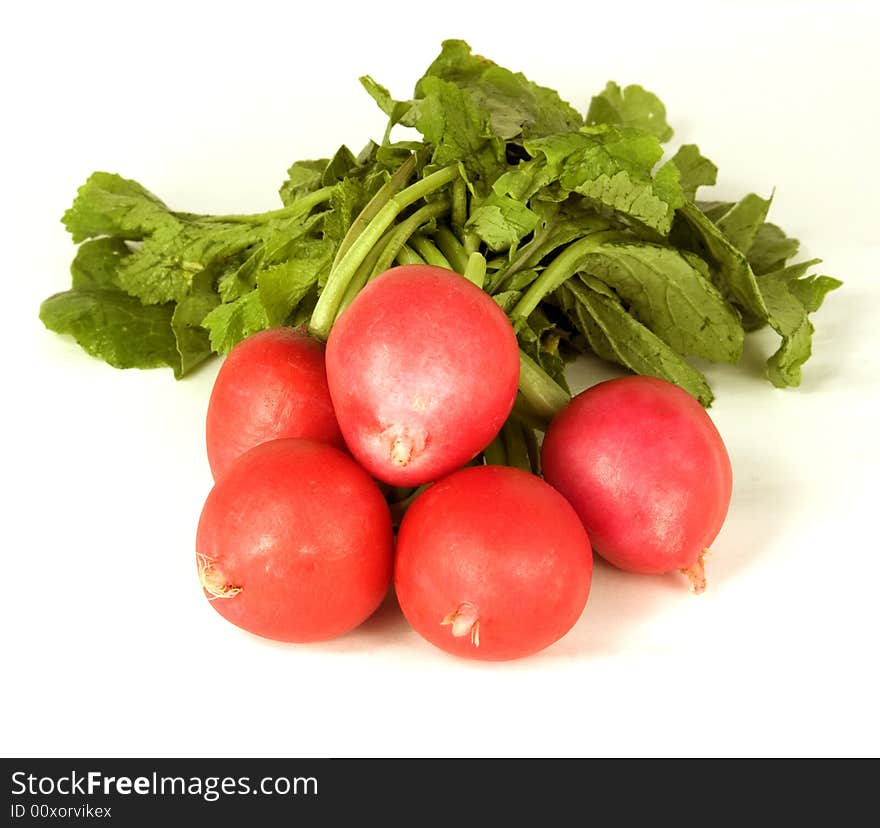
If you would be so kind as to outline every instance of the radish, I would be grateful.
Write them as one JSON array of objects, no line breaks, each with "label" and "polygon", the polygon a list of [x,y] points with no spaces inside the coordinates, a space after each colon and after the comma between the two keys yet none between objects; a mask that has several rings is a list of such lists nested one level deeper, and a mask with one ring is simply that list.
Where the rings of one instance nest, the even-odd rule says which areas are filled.
[{"label": "radish", "polygon": [[374,477],[393,485],[412,486],[430,482],[468,462],[494,438],[512,409],[519,379],[519,353],[515,333],[508,318],[490,296],[460,275],[437,266],[411,265],[392,268],[370,282],[336,321],[328,338],[326,358],[328,383],[337,418],[349,450]]},{"label": "radish", "polygon": [[591,583],[592,559],[589,539],[575,511],[558,492],[534,475],[510,467],[484,466],[461,469],[428,488],[408,509],[399,531],[394,578],[399,603],[411,626],[427,640],[450,653],[472,659],[495,660],[514,659],[537,652],[558,640],[574,625],[585,607]]},{"label": "radish", "polygon": [[282,439],[261,444],[242,455],[212,489],[203,508],[197,531],[197,563],[201,584],[214,609],[231,622],[255,634],[280,641],[303,642],[329,639],[351,630],[372,614],[388,591],[392,573],[392,530],[388,507],[376,484],[348,455],[328,445],[301,439]]},{"label": "radish", "polygon": [[334,414],[326,380],[323,345],[302,330],[280,327],[253,334],[236,345],[223,363],[214,384],[208,406],[206,429],[208,461],[215,481],[220,479],[236,458],[250,448],[273,439],[289,437],[309,438],[344,448],[344,442]]},{"label": "radish", "polygon": [[599,383],[577,396],[553,421],[544,438],[541,458],[544,477],[571,502],[586,527],[596,552],[619,568],[636,573],[657,574],[680,570],[687,574],[696,593],[705,589],[703,557],[719,531],[728,511],[732,488],[731,464],[723,442],[709,415],[693,397],[675,385],[653,377],[631,376]]}]

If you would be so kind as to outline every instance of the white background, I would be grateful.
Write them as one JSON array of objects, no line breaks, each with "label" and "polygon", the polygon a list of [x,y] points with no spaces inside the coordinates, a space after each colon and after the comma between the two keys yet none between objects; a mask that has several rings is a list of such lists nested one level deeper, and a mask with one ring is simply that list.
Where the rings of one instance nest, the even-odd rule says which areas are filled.
[{"label": "white background", "polygon": [[[484,4],[447,2],[435,4],[361,3],[349,14],[337,3],[12,4],[5,13],[2,71],[2,437],[2,664],[0,750],[7,755],[706,755],[878,754],[878,412],[880,241],[878,237],[878,16],[866,5],[827,3]],[[677,143],[695,141],[720,167],[718,198],[777,189],[771,217],[803,241],[802,255],[824,257],[822,271],[847,281],[816,317],[815,353],[799,390],[776,391],[759,376],[775,337],[754,335],[740,367],[707,369],[718,399],[711,413],[729,447],[736,478],[731,514],[712,551],[707,594],[694,598],[679,577],[635,577],[598,564],[591,599],[581,621],[565,639],[534,658],[498,666],[457,661],[421,641],[389,602],[358,631],[328,644],[283,647],[242,633],[213,612],[197,585],[193,546],[197,517],[211,483],[203,446],[204,410],[218,361],[178,384],[169,371],[115,371],[40,326],[39,300],[66,287],[73,248],[59,221],[80,183],[96,168],[133,176],[180,211],[240,212],[273,208],[288,164],[381,137],[384,119],[356,81],[366,71],[403,98],[447,37],[465,37],[477,51],[558,90],[582,110],[609,78],[646,85],[665,100]],[[578,369],[578,387],[609,374],[592,362]]]}]

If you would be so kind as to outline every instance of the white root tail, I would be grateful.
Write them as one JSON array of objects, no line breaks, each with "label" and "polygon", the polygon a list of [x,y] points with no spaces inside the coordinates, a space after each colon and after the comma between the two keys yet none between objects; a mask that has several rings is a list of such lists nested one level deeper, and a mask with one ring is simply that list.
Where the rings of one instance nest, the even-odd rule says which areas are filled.
[{"label": "white root tail", "polygon": [[450,626],[453,637],[462,637],[469,636],[471,642],[475,647],[479,647],[480,641],[479,635],[480,623],[477,610],[471,603],[461,603],[458,608],[444,617],[440,623],[445,626]]},{"label": "white root tail", "polygon": [[215,560],[199,553],[197,559],[200,583],[211,600],[232,598],[242,592],[242,587],[228,584],[225,577],[217,568]]},{"label": "white root tail", "polygon": [[700,594],[704,592],[706,588],[705,563],[705,558],[708,554],[708,549],[703,551],[691,567],[680,571],[688,577],[691,591],[695,594]]}]

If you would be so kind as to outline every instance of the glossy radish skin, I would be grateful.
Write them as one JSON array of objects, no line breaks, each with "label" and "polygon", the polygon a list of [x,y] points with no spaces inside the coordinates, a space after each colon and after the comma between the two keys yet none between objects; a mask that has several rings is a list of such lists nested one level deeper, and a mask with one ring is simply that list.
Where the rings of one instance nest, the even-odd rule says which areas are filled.
[{"label": "glossy radish skin", "polygon": [[282,326],[256,333],[237,344],[224,361],[215,381],[209,402],[206,426],[208,460],[215,480],[221,477],[236,458],[250,448],[273,439],[295,437],[311,439],[344,448],[344,442],[333,410],[326,379],[323,345],[301,330]]},{"label": "glossy radish skin", "polygon": [[392,574],[392,529],[388,508],[374,481],[347,455],[331,446],[301,439],[283,439],[265,443],[243,454],[213,488],[204,505],[197,531],[197,564],[202,587],[213,608],[233,624],[261,636],[285,642],[305,642],[329,639],[353,629],[373,613],[388,591]]},{"label": "glossy radish skin", "polygon": [[471,659],[504,660],[531,655],[557,641],[575,624],[585,607],[591,583],[592,559],[589,539],[576,513],[560,494],[534,475],[510,467],[480,466],[457,471],[427,489],[408,509],[399,531],[395,568],[395,587],[402,611],[413,628],[430,642],[450,653]]},{"label": "glossy radish skin", "polygon": [[732,471],[727,451],[710,417],[694,398],[673,384],[655,378],[634,376],[605,381],[582,392],[555,418],[545,436],[542,449],[543,476],[569,500],[582,519],[597,553],[619,568],[636,573],[657,574],[681,569],[690,575],[695,592],[705,587],[701,558],[717,535],[728,512],[732,488]]},{"label": "glossy radish skin", "polygon": [[495,437],[512,409],[519,379],[519,351],[510,321],[488,294],[454,272],[434,266],[413,265],[393,268],[370,282],[334,324],[327,345],[327,377],[335,411],[349,450],[374,477],[393,485],[409,486],[430,482],[465,464]]}]

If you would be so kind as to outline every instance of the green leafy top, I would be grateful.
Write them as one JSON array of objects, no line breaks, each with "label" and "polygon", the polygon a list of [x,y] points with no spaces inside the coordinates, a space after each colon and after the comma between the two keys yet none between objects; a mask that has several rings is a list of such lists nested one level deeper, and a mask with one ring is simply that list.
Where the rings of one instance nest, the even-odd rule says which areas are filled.
[{"label": "green leafy top", "polygon": [[634,127],[654,136],[661,142],[669,141],[673,134],[673,130],[666,121],[666,108],[656,95],[635,84],[622,88],[616,83],[610,80],[604,90],[592,98],[586,120],[587,124],[616,124]]},{"label": "green leafy top", "polygon": [[672,162],[667,162],[654,174],[653,170],[662,156],[662,148],[655,136],[634,128],[602,124],[525,142],[524,147],[532,157],[506,172],[494,184],[495,191],[525,201],[533,199],[560,200],[573,193],[582,195],[598,208],[608,210],[625,223],[634,223],[664,235],[669,232],[676,209],[684,204],[678,169]]},{"label": "green leafy top", "polygon": [[544,136],[577,128],[584,122],[579,113],[553,90],[533,83],[521,73],[514,73],[481,56],[473,55],[468,44],[461,40],[445,40],[441,52],[415,86],[415,99],[430,97],[432,85],[430,78],[436,78],[454,85],[468,95],[477,109],[488,116],[488,125],[492,135],[504,141]]},{"label": "green leafy top", "polygon": [[[812,315],[840,281],[810,272],[818,261],[791,263],[800,245],[767,219],[772,199],[749,194],[737,201],[698,201],[699,188],[715,185],[718,168],[692,144],[683,145],[664,161],[664,144],[674,135],[661,100],[643,87],[610,82],[591,101],[585,118],[553,91],[474,53],[462,40],[447,40],[416,85],[411,99],[400,100],[367,75],[360,81],[388,118],[382,142],[369,141],[357,156],[344,144],[323,158],[295,161],[280,187],[281,208],[256,215],[210,216],[176,212],[139,183],[109,172],[95,172],[80,189],[62,221],[79,247],[71,268],[71,289],[46,299],[39,313],[47,328],[73,336],[85,350],[120,368],[168,365],[181,377],[213,353],[225,353],[250,333],[274,325],[305,325],[322,338],[365,283],[390,263],[430,262],[466,273],[494,297],[515,324],[524,364],[516,412],[523,422],[541,423],[566,400],[565,361],[586,352],[681,385],[707,406],[712,390],[689,356],[731,364],[740,360],[745,332],[768,324],[780,337],[779,349],[768,359],[767,376],[777,386],[797,385],[812,346]],[[415,129],[411,140],[391,140],[392,127]]]}]

